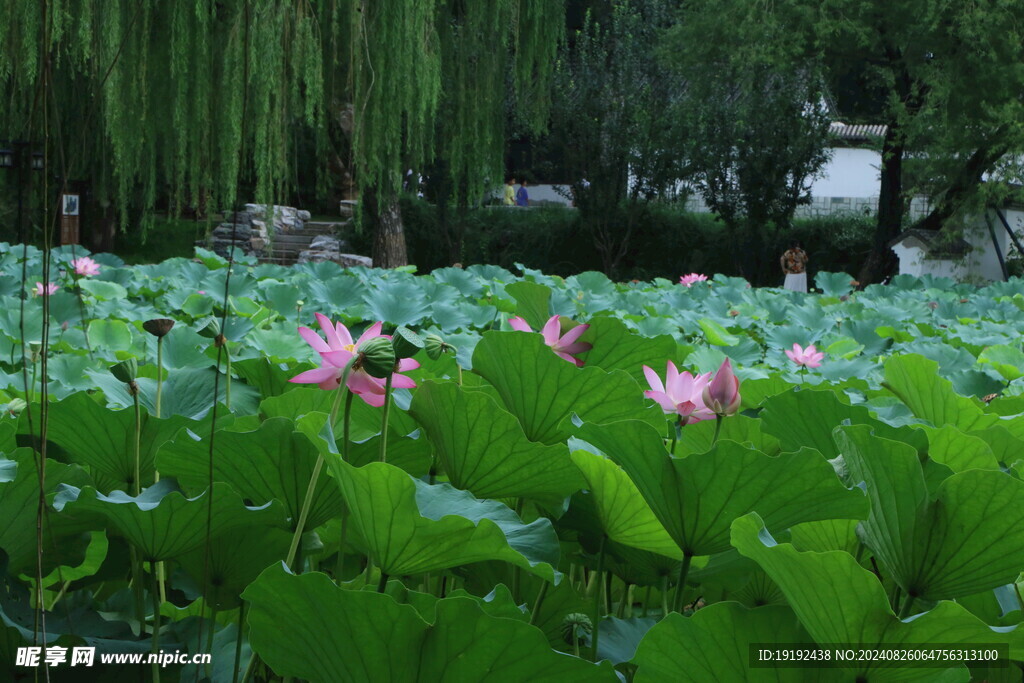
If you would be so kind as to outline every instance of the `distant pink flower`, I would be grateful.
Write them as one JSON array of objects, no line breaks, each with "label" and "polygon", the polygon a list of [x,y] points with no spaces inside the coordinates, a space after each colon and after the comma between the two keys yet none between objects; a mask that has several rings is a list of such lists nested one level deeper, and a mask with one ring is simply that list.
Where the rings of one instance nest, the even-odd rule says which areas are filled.
[{"label": "distant pink flower", "polygon": [[685,423],[711,419],[715,417],[715,413],[706,407],[702,396],[704,388],[711,379],[711,373],[692,375],[688,372],[679,373],[673,362],[667,362],[666,379],[664,385],[658,374],[651,368],[645,365],[642,369],[652,390],[643,392],[645,396],[658,402],[667,414],[679,414]]},{"label": "distant pink flower", "polygon": [[[327,341],[308,327],[298,327],[299,334],[321,357],[321,367],[303,372],[288,381],[295,383],[307,383],[316,384],[321,388],[327,390],[337,389],[345,368],[361,344],[374,337],[391,338],[381,334],[382,322],[372,324],[354,343],[347,327],[340,322],[333,324],[322,313],[316,313],[316,317]],[[385,379],[372,377],[363,370],[352,370],[345,385],[368,404],[377,407],[383,406],[385,397]],[[411,378],[397,373],[419,368],[419,363],[411,358],[399,360],[398,371],[392,375],[392,387],[413,389],[416,385]]]},{"label": "distant pink flower", "polygon": [[204,290],[197,290],[197,293],[201,295],[206,295],[207,292]]},{"label": "distant pink flower", "polygon": [[680,284],[689,287],[696,282],[705,281],[708,279],[706,275],[694,273],[691,273],[680,277]]},{"label": "distant pink flower", "polygon": [[715,414],[723,417],[735,414],[738,410],[741,403],[741,397],[739,391],[739,381],[732,370],[730,361],[727,357],[723,362],[711,381],[703,389],[702,396],[705,406]]},{"label": "distant pink flower", "polygon": [[789,359],[799,366],[805,366],[809,368],[816,368],[820,366],[825,354],[818,351],[814,345],[809,345],[805,350],[798,344],[794,342],[792,350],[785,350],[785,353]]},{"label": "distant pink flower", "polygon": [[35,282],[35,294],[38,296],[51,295],[58,291],[59,288],[57,284],[53,283],[49,283],[45,285],[41,282]]},{"label": "distant pink flower", "polygon": [[73,260],[72,259],[71,264],[75,271],[80,276],[94,276],[99,274],[100,270],[99,264],[89,257],[84,256]]},{"label": "distant pink flower", "polygon": [[[557,355],[565,360],[573,363],[578,367],[582,367],[585,362],[573,356],[592,349],[592,344],[577,341],[589,328],[588,324],[578,325],[559,337],[561,330],[559,316],[555,315],[550,318],[544,326],[541,332],[545,342]],[[526,332],[534,332],[528,323],[520,317],[515,317],[508,320],[510,325],[514,330]]]}]

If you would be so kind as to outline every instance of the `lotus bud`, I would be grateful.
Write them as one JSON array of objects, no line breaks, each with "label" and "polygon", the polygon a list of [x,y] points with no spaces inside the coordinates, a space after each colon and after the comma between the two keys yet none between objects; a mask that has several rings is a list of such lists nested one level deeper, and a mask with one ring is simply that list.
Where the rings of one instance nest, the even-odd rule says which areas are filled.
[{"label": "lotus bud", "polygon": [[424,348],[424,341],[420,335],[404,326],[403,326],[398,328],[392,338],[392,344],[396,359],[412,358],[420,349]]},{"label": "lotus bud", "polygon": [[572,613],[567,615],[563,620],[562,631],[563,638],[567,643],[571,644],[588,640],[593,630],[593,625],[592,621],[588,615],[581,613]]},{"label": "lotus bud", "polygon": [[368,340],[358,347],[357,351],[358,355],[354,369],[361,369],[371,376],[378,378],[386,378],[395,371],[396,359],[394,348],[391,341],[384,337],[375,337]]},{"label": "lotus bud", "polygon": [[69,328],[69,323],[68,321],[64,321],[63,323],[62,321],[61,328],[62,332],[66,332]]},{"label": "lotus bud", "polygon": [[159,339],[167,335],[174,325],[175,321],[171,319],[161,318],[147,320],[142,324],[145,331]]},{"label": "lotus bud", "polygon": [[18,416],[27,407],[27,403],[24,399],[18,398],[12,398],[8,404],[7,407],[8,412],[13,416]]},{"label": "lotus bud", "polygon": [[441,337],[435,334],[429,334],[424,337],[425,344],[425,348],[427,355],[431,360],[438,360],[442,354],[454,348],[445,342]]},{"label": "lotus bud", "polygon": [[137,360],[133,357],[118,363],[110,367],[111,374],[120,381],[127,384],[135,381],[137,377]]},{"label": "lotus bud", "polygon": [[223,346],[226,341],[226,337],[222,334],[220,324],[215,317],[209,321],[207,325],[198,332],[199,335],[206,338],[213,339],[215,347]]},{"label": "lotus bud", "polygon": [[739,390],[739,381],[733,372],[729,358],[723,361],[711,382],[704,387],[702,396],[705,406],[717,415],[723,417],[731,416],[738,412],[741,402],[741,398]]}]

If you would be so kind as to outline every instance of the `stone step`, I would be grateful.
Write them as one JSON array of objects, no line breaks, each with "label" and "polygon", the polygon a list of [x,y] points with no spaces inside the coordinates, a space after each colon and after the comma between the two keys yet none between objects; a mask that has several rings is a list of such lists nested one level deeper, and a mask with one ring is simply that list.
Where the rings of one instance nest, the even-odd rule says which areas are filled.
[{"label": "stone step", "polygon": [[305,223],[302,232],[314,234],[334,234],[346,227],[346,222],[326,222],[310,221]]}]

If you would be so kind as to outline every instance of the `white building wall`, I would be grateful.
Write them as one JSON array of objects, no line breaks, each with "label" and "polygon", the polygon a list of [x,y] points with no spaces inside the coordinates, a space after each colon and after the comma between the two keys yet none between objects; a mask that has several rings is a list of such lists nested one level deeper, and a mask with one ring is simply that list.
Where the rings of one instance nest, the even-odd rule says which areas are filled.
[{"label": "white building wall", "polygon": [[830,160],[824,166],[822,176],[813,182],[811,188],[811,197],[830,198],[858,198],[877,197],[879,191],[881,155],[878,151],[860,148],[832,148]]}]

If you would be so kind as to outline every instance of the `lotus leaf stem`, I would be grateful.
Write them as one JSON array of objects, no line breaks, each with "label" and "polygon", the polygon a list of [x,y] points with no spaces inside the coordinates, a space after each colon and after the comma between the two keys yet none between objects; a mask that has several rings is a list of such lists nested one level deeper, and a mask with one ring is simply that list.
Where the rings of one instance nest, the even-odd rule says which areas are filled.
[{"label": "lotus leaf stem", "polygon": [[533,606],[529,622],[530,625],[536,625],[542,604],[546,596],[549,585],[546,580],[542,580],[540,589],[539,590]]},{"label": "lotus leaf stem", "polygon": [[604,585],[604,581],[602,580],[603,572],[605,541],[606,537],[602,534],[597,558],[596,583],[594,593],[593,609],[592,650],[592,661],[597,662],[598,658],[599,625],[601,614],[601,596]]},{"label": "lotus leaf stem", "polygon": [[380,439],[380,462],[385,463],[386,461],[388,425],[390,407],[392,400],[391,396],[394,373],[390,373],[386,378],[382,420],[382,427]]},{"label": "lotus leaf stem", "polygon": [[[160,609],[161,603],[157,589],[156,568],[156,563],[150,560],[151,591],[151,595],[153,606],[153,626],[151,652],[154,656],[159,653],[160,626]],[[155,656],[152,668],[152,679],[154,683],[159,683],[160,679],[160,664],[155,660],[159,659]]]},{"label": "lotus leaf stem", "polygon": [[692,554],[684,553],[679,572],[673,606],[673,611],[682,613],[683,601],[683,596],[685,588],[685,584],[692,560]]}]

